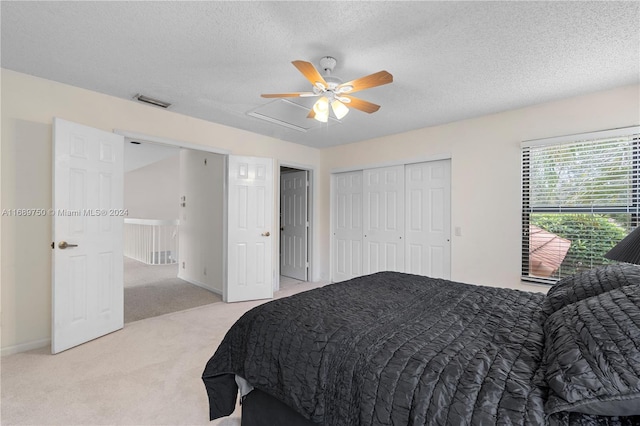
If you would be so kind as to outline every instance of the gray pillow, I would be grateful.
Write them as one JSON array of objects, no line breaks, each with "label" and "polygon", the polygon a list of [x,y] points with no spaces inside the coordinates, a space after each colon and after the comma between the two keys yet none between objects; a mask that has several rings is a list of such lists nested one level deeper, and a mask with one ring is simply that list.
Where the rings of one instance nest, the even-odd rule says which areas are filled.
[{"label": "gray pillow", "polygon": [[623,263],[618,263],[594,268],[559,280],[554,286],[550,288],[543,302],[542,309],[548,316],[568,305],[584,299],[598,295],[614,289],[629,285],[640,285],[640,266]]},{"label": "gray pillow", "polygon": [[607,416],[627,416],[640,415],[640,286],[625,286],[593,297],[582,300],[564,307],[551,315],[544,323],[545,341],[543,364],[546,380],[550,390],[545,409],[550,414],[566,411]]}]

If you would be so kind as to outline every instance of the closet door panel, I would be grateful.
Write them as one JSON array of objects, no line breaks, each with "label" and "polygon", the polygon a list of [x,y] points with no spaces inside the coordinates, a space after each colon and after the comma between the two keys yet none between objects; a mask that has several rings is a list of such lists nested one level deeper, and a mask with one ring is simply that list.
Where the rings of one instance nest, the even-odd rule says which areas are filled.
[{"label": "closet door panel", "polygon": [[362,245],[363,231],[362,227],[363,211],[362,188],[362,171],[335,174],[334,180],[333,221],[333,267],[332,279],[335,283],[362,275]]},{"label": "closet door panel", "polygon": [[408,254],[405,263],[406,272],[440,278],[450,279],[450,239],[451,219],[450,196],[450,160],[439,160],[430,162],[407,165],[405,177],[406,189],[406,210],[405,215],[407,223],[405,240]]},{"label": "closet door panel", "polygon": [[403,241],[405,221],[404,207],[405,199],[404,182],[405,176],[404,165],[363,170],[363,196],[365,208],[363,218],[363,275],[383,271],[404,271],[405,262],[404,257],[405,245]]}]

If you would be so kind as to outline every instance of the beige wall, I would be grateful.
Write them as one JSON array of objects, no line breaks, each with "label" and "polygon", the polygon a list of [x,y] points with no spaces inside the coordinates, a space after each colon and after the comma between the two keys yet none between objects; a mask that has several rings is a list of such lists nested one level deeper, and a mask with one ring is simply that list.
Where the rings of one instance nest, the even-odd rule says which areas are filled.
[{"label": "beige wall", "polygon": [[[446,155],[452,159],[452,226],[461,228],[462,236],[452,238],[452,279],[465,282],[537,290],[541,288],[520,283],[520,141],[640,124],[640,86],[631,86],[531,107],[319,151],[314,149],[192,118],[125,100],[9,71],[2,69],[2,92],[1,208],[48,208],[51,204],[51,123],[54,116],[109,131],[114,128],[228,150],[234,154],[271,157],[289,164],[307,165],[314,168],[314,241],[313,252],[314,280],[328,278],[330,235],[330,173],[331,169],[360,167],[394,161],[404,162]],[[48,341],[50,335],[51,291],[50,218],[18,218],[2,217],[1,246],[2,349],[26,349]]]},{"label": "beige wall", "polygon": [[131,171],[124,173],[124,208],[128,211],[128,218],[173,220],[178,219],[180,194],[179,188],[180,164],[180,151],[176,151],[175,155]]},{"label": "beige wall", "polygon": [[179,262],[178,277],[182,279],[222,295],[224,279],[224,258],[225,210],[224,193],[226,156],[213,153],[183,149],[179,156],[180,181],[179,196],[185,196],[185,205],[179,209]]},{"label": "beige wall", "polygon": [[[335,147],[322,152],[322,168],[319,174],[325,188],[329,186],[329,172],[333,169],[350,168],[390,162],[409,162],[413,159],[443,156],[450,156],[452,165],[452,195],[451,200],[452,228],[461,227],[462,236],[452,235],[452,280],[486,285],[510,287],[536,291],[546,290],[546,287],[522,284],[520,280],[521,240],[520,142],[528,140],[623,127],[640,124],[640,86],[630,86],[612,90],[429,128],[422,129],[368,141]],[[322,211],[321,229],[329,229],[329,211]],[[329,205],[329,191],[324,191],[319,202],[323,205]],[[329,247],[329,235],[325,232],[321,246]],[[329,270],[329,257],[324,257],[323,269]]]},{"label": "beige wall", "polygon": [[[2,69],[1,74],[1,159],[0,164],[1,208],[50,208],[52,201],[51,181],[52,169],[51,130],[53,116],[109,131],[117,129],[185,142],[189,144],[226,150],[233,154],[270,157],[280,161],[305,165],[317,169],[319,165],[319,154],[318,150],[193,118],[126,100]],[[3,353],[27,349],[48,343],[51,333],[51,217],[21,218],[3,216],[1,230],[1,332]],[[320,264],[319,257],[324,251],[315,246],[313,262]],[[274,253],[277,253],[277,242],[274,238]]]}]

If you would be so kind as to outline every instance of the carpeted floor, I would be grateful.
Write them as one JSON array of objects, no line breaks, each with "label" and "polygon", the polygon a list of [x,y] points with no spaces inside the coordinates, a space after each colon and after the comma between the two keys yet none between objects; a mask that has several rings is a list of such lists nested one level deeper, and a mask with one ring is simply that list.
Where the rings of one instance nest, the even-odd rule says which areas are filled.
[{"label": "carpeted floor", "polygon": [[150,265],[125,257],[124,262],[124,322],[127,323],[196,307],[208,304],[222,302],[221,296],[177,278],[178,264],[164,265]]},{"label": "carpeted floor", "polygon": [[[1,361],[1,425],[176,425],[241,426],[239,409],[230,417],[209,422],[207,396],[200,376],[207,361],[212,355],[232,323],[249,309],[266,301],[211,304],[127,324],[123,329],[56,355],[50,355],[49,348],[45,348],[3,357]],[[319,283],[288,282],[275,294],[276,298],[287,296],[323,285]]]}]

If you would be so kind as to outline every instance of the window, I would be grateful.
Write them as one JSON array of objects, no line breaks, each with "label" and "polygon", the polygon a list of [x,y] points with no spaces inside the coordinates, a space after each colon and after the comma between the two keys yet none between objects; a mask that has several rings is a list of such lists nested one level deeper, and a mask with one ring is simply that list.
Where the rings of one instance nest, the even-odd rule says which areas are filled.
[{"label": "window", "polygon": [[594,133],[526,142],[522,143],[522,279],[551,283],[563,277],[607,263],[604,254],[638,225],[640,212],[640,126]]}]

